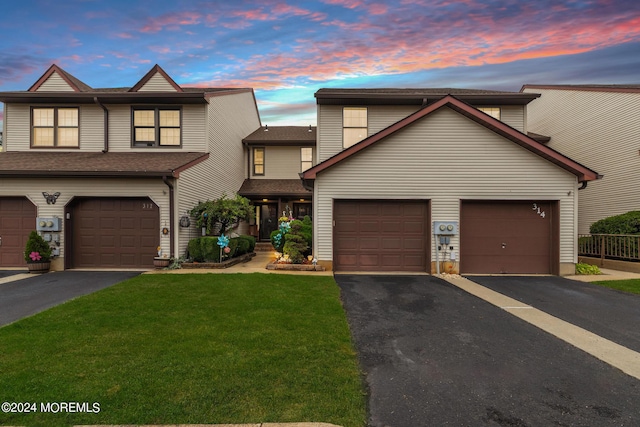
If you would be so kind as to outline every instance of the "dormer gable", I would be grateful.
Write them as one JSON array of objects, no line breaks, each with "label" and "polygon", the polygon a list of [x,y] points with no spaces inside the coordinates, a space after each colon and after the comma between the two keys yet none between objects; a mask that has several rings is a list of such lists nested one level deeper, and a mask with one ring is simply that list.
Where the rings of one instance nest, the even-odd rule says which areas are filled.
[{"label": "dormer gable", "polygon": [[144,77],[129,90],[129,92],[183,92],[183,90],[160,66],[156,64]]},{"label": "dormer gable", "polygon": [[86,92],[93,91],[91,87],[65,71],[54,63],[28,90],[30,92]]}]

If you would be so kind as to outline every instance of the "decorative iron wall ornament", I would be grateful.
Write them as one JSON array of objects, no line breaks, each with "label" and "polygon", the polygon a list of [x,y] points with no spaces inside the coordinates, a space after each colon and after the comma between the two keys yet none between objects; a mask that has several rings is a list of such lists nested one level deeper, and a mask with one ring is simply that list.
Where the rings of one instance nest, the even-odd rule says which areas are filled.
[{"label": "decorative iron wall ornament", "polygon": [[42,192],[43,195],[48,205],[49,204],[55,204],[57,200],[61,193],[60,192],[56,192],[52,194],[50,194],[46,192]]},{"label": "decorative iron wall ornament", "polygon": [[179,225],[184,228],[186,228],[190,227],[190,220],[189,216],[185,215],[180,218]]}]

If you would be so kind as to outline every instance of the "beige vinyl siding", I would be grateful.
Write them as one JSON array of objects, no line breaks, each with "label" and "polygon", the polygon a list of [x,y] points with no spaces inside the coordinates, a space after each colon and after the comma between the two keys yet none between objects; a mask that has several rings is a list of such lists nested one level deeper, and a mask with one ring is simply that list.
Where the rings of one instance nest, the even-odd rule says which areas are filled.
[{"label": "beige vinyl siding", "polygon": [[252,179],[297,179],[301,170],[301,154],[300,147],[286,147],[270,146],[265,148],[265,175],[252,175]]},{"label": "beige vinyl siding", "polygon": [[[558,200],[560,212],[560,263],[572,263],[576,262],[574,208],[577,184],[575,176],[474,122],[445,107],[335,166],[319,174],[315,182],[314,205],[314,254],[321,260],[332,260],[332,205],[334,199],[412,199],[431,200],[431,220],[459,220],[461,200]],[[451,242],[459,255],[459,239],[457,235]]]},{"label": "beige vinyl siding", "polygon": [[[45,178],[15,179],[0,178],[0,196],[26,196],[37,206],[37,216],[46,217],[56,217],[64,218],[65,206],[69,204],[74,197],[149,197],[160,207],[160,221],[161,227],[169,223],[169,200],[167,188],[161,178],[147,179],[101,178],[58,178],[54,180]],[[61,193],[55,204],[47,204],[42,194],[43,191],[51,194],[57,192]],[[158,230],[163,253],[169,253],[169,237],[161,235],[161,230]],[[63,231],[60,235],[61,239],[61,257],[65,256],[64,225],[63,224]]]},{"label": "beige vinyl siding", "polygon": [[521,132],[525,133],[525,107],[517,105],[515,106],[501,106],[501,121],[514,128]]},{"label": "beige vinyl siding", "polygon": [[[318,105],[318,112],[318,160],[321,162],[343,150],[342,139],[342,106],[324,105]],[[420,106],[383,106],[367,106],[368,112],[368,137],[403,119],[421,108]],[[524,133],[524,106],[502,106],[501,111],[502,121],[520,131]]]},{"label": "beige vinyl siding", "polygon": [[[29,105],[21,104],[8,104],[5,108],[5,118],[7,130],[5,137],[5,146],[7,151],[26,151],[30,150],[31,108]],[[70,106],[79,108],[79,146],[81,150],[92,151],[100,151],[104,148],[103,111],[99,106],[95,105],[47,104],[47,106]],[[53,152],[62,150],[77,151],[77,148],[38,148],[37,151],[51,151]]]},{"label": "beige vinyl siding", "polygon": [[109,150],[115,152],[174,152],[178,150],[193,152],[207,152],[206,135],[206,105],[186,105],[182,106],[182,148],[170,147],[132,147],[131,134],[131,105],[105,105],[109,111]]},{"label": "beige vinyl siding", "polygon": [[621,93],[543,89],[528,89],[524,92],[540,93],[541,97],[530,103],[528,107],[528,127],[530,131],[551,136],[551,140],[548,145],[599,173],[605,176],[601,180],[590,182],[586,189],[579,191],[578,233],[588,233],[591,224],[600,219],[634,210],[640,210],[640,143],[640,93]]},{"label": "beige vinyl siding", "polygon": [[[212,200],[221,196],[223,192],[232,198],[240,188],[245,178],[245,165],[246,161],[242,139],[260,127],[260,123],[254,99],[251,93],[241,93],[232,95],[220,96],[210,98],[207,114],[208,120],[206,131],[208,146],[207,151],[211,153],[209,159],[181,173],[176,186],[176,222],[200,201]],[[176,247],[178,256],[184,254],[189,239],[198,236],[200,232],[192,219],[190,228],[179,228],[179,243]]]},{"label": "beige vinyl siding", "polygon": [[35,91],[40,92],[73,92],[74,90],[56,71],[47,78],[47,80]]},{"label": "beige vinyl siding", "polygon": [[176,88],[170,83],[160,74],[156,72],[137,92],[177,92]]}]

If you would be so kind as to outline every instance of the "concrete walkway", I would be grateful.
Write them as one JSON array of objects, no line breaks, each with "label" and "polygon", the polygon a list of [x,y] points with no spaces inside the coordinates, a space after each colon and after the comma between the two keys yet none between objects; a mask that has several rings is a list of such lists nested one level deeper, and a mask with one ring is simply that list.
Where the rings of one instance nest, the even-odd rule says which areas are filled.
[{"label": "concrete walkway", "polygon": [[585,282],[605,281],[614,280],[622,280],[635,279],[640,278],[640,273],[637,273],[599,268],[602,274],[598,275],[577,275],[565,276],[566,278]]},{"label": "concrete walkway", "polygon": [[333,276],[333,271],[303,271],[281,270],[267,270],[266,265],[274,260],[273,251],[261,251],[256,253],[256,256],[249,261],[226,268],[218,269],[187,269],[165,270],[155,270],[146,272],[145,274],[222,274],[245,273],[262,273],[269,274],[273,273],[280,274],[306,275],[325,276]]}]

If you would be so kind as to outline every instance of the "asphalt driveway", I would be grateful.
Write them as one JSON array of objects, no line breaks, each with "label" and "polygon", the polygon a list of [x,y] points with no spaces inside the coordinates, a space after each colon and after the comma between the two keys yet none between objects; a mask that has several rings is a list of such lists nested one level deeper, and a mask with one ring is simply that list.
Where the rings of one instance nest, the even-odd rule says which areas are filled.
[{"label": "asphalt driveway", "polygon": [[607,426],[640,425],[640,382],[605,363],[490,304],[440,279],[430,276],[394,276],[336,275],[368,388],[371,426],[405,427],[443,425],[464,426]]},{"label": "asphalt driveway", "polygon": [[539,309],[545,312],[624,346],[640,353],[640,295],[625,293],[592,284],[554,276],[513,277],[509,276],[470,276],[469,279],[488,288]]},{"label": "asphalt driveway", "polygon": [[35,314],[74,298],[92,293],[99,290],[136,276],[140,274],[139,272],[116,272],[63,271],[49,273],[7,283],[0,284],[0,327],[25,317]]}]

